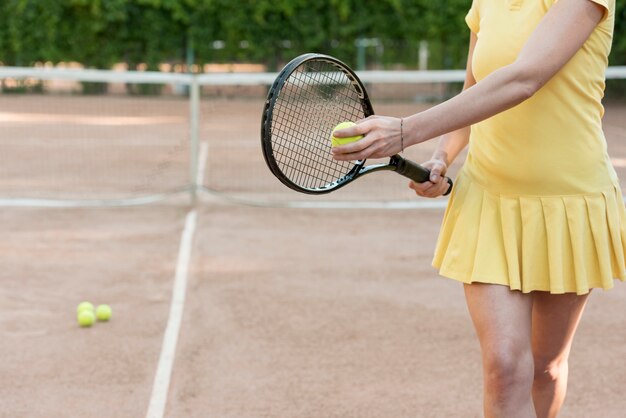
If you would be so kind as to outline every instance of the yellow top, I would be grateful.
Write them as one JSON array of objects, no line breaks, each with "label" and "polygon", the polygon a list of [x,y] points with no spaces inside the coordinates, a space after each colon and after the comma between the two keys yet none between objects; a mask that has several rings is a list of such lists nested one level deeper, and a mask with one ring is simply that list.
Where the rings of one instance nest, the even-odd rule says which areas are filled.
[{"label": "yellow top", "polygon": [[[593,0],[607,9],[604,18],[581,49],[559,72],[530,99],[517,106],[472,126],[467,160],[457,176],[444,217],[433,261],[441,275],[467,283],[480,282],[504,285],[523,292],[542,291],[585,294],[592,288],[611,288],[615,277],[626,281],[626,213],[617,177],[608,157],[601,122],[605,71],[612,38],[615,0]],[[556,0],[474,0],[466,21],[478,38],[472,61],[474,76],[479,81],[493,71],[514,61],[533,30]]]},{"label": "yellow top", "polygon": [[[592,0],[606,8],[605,18],[596,28],[584,45],[558,73],[530,99],[513,108],[472,126],[469,152],[465,169],[468,174],[488,189],[503,193],[539,195],[566,195],[602,190],[617,180],[606,151],[606,144],[601,125],[604,110],[601,102],[605,85],[605,71],[612,42],[615,0]],[[495,70],[513,62],[533,30],[556,0],[474,0],[466,19],[469,27],[478,37],[472,61],[473,75],[478,82]]]}]

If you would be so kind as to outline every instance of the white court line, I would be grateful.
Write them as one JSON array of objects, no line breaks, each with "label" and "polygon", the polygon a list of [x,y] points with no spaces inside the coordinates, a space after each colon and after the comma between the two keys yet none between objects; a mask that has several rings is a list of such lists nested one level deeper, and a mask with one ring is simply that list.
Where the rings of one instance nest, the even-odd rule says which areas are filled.
[{"label": "white court line", "polygon": [[[163,418],[165,413],[172,371],[176,353],[176,349],[182,321],[188,278],[188,272],[191,259],[192,244],[197,222],[197,212],[194,208],[187,214],[180,244],[169,317],[163,340],[163,343],[146,418]],[[208,152],[208,142],[204,141],[200,143],[199,162],[196,181],[198,185],[202,185],[205,171]]]},{"label": "white court line", "polygon": [[208,154],[208,141],[204,141],[200,143],[200,147],[198,159],[198,167],[197,171],[196,184],[198,188],[203,187],[204,175],[206,167],[207,160]]},{"label": "white court line", "polygon": [[188,187],[181,189],[171,191],[173,192],[133,198],[111,199],[78,200],[66,199],[50,199],[28,198],[8,198],[4,199],[0,198],[0,207],[22,207],[45,208],[90,208],[134,206],[145,205],[158,202],[179,193],[188,192]]},{"label": "white court line", "polygon": [[148,410],[146,416],[148,418],[163,418],[168,395],[171,376],[184,308],[188,277],[188,273],[191,256],[193,238],[196,227],[197,213],[195,209],[187,213],[179,250],[169,317],[163,340],[163,344],[155,377]]},{"label": "white court line", "polygon": [[396,210],[419,209],[445,209],[448,203],[448,199],[429,199],[423,198],[401,201],[326,201],[322,200],[300,201],[276,201],[265,199],[261,197],[246,197],[220,192],[204,187],[203,190],[208,197],[207,201],[214,202],[223,202],[227,204],[235,204],[255,207],[274,208],[324,209],[383,209]]}]

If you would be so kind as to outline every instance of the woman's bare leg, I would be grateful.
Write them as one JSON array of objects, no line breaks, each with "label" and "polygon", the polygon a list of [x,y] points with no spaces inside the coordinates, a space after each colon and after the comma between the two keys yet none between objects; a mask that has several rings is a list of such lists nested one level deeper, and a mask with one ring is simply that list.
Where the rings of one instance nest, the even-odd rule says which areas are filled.
[{"label": "woman's bare leg", "polygon": [[470,285],[465,285],[465,293],[468,308],[478,336],[482,352],[484,383],[484,408],[485,418],[532,418],[536,417],[531,394],[533,382],[533,356],[531,342],[532,307],[533,301],[531,295],[511,290],[507,287],[499,285],[474,283]]},{"label": "woman's bare leg", "polygon": [[555,418],[564,401],[567,387],[568,367],[568,358],[575,332],[583,312],[589,294],[580,296],[571,293],[559,295],[542,292],[533,292],[532,331],[532,347],[534,355],[535,373],[532,394],[538,418]]}]

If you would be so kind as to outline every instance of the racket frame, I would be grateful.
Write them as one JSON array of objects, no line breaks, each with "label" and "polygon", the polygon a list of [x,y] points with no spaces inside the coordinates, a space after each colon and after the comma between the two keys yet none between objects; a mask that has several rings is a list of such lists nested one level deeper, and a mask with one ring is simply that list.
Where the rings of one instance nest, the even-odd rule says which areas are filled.
[{"label": "racket frame", "polygon": [[265,161],[273,174],[284,184],[291,189],[308,194],[325,194],[344,186],[357,177],[364,167],[365,160],[356,161],[352,169],[343,177],[333,182],[318,188],[309,188],[303,187],[293,182],[282,173],[273,155],[271,136],[272,128],[272,117],[274,105],[284,85],[294,71],[308,61],[325,61],[335,65],[345,74],[352,84],[358,96],[365,117],[373,115],[374,111],[366,91],[358,77],[345,63],[331,56],[315,53],[307,53],[294,58],[283,68],[270,88],[264,105],[261,128],[262,150]]},{"label": "racket frame", "polygon": [[389,162],[365,166],[366,160],[358,160],[347,174],[335,181],[321,187],[313,188],[306,188],[291,181],[280,169],[273,155],[272,142],[272,118],[274,105],[284,85],[294,71],[308,61],[325,61],[334,65],[345,74],[350,81],[356,92],[364,113],[364,118],[375,114],[365,87],[354,71],[341,61],[331,56],[315,53],[307,53],[292,59],[280,72],[269,90],[264,106],[261,127],[262,150],[265,161],[270,170],[283,184],[296,191],[308,194],[325,194],[341,188],[361,176],[378,171],[395,171],[417,182],[423,182],[429,179],[430,171],[417,164],[405,159],[398,155],[391,156]]}]

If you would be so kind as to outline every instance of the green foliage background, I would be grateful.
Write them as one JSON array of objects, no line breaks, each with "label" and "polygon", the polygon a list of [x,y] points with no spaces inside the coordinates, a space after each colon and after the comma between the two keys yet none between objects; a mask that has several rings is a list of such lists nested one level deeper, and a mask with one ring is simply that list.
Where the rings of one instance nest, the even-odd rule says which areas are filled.
[{"label": "green foliage background", "polygon": [[[419,41],[428,40],[431,52],[430,68],[463,68],[469,34],[463,20],[471,0],[1,0],[0,5],[0,61],[5,65],[28,66],[41,61],[78,61],[91,68],[109,68],[116,62],[127,62],[132,69],[142,62],[154,70],[159,63],[253,62],[266,64],[272,70],[297,54],[313,51],[331,53],[355,66],[357,53],[355,43],[356,38],[377,38],[381,42],[379,48],[367,48],[367,62],[387,67],[400,65],[407,69],[417,66]],[[617,1],[615,44],[611,58],[612,65],[626,64],[626,1]],[[214,48],[214,41],[223,41],[221,50]]]}]

